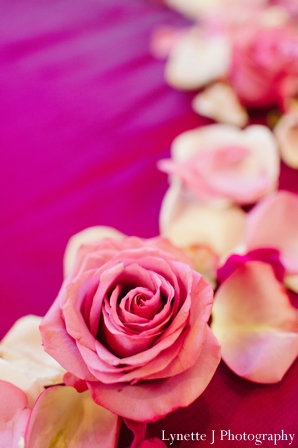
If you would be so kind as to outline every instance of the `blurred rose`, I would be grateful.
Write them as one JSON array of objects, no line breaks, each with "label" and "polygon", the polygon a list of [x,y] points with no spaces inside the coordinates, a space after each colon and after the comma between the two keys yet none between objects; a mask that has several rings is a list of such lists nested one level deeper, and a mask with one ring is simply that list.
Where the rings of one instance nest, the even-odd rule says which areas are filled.
[{"label": "blurred rose", "polygon": [[163,160],[159,162],[159,168],[164,171],[179,178],[187,190],[200,200],[207,201],[222,199],[232,203],[243,204],[253,203],[276,188],[279,172],[279,160],[276,142],[272,134],[266,127],[257,125],[248,127],[243,131],[235,127],[227,125],[212,125],[185,132],[175,139],[172,148],[172,159]]},{"label": "blurred rose", "polygon": [[181,252],[164,240],[159,238],[144,240],[137,238],[109,238],[81,246],[73,267],[64,282],[57,298],[40,327],[45,350],[75,377],[65,376],[69,384],[86,382],[95,402],[126,418],[141,421],[153,421],[180,407],[187,406],[200,395],[210,381],[220,359],[219,347],[207,323],[210,315],[212,304],[212,289],[202,276],[171,254]]},{"label": "blurred rose", "polygon": [[279,26],[266,26],[250,24],[233,43],[233,52],[230,79],[232,86],[243,103],[249,106],[266,106],[282,103],[285,98],[295,96],[298,91],[298,85],[297,81],[298,71],[298,34],[297,25],[287,22]]}]

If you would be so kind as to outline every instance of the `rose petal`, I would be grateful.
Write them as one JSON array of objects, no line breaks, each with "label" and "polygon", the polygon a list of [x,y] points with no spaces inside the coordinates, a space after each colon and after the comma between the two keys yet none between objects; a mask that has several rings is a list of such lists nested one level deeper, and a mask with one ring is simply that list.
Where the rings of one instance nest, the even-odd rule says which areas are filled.
[{"label": "rose petal", "polygon": [[62,383],[62,379],[65,372],[58,362],[56,361],[44,351],[39,330],[39,325],[42,319],[38,316],[28,315],[18,320],[8,332],[1,342],[0,347],[0,352],[2,367],[0,374],[0,378],[11,382],[28,394],[29,402],[30,408],[37,397],[43,390],[44,386]]},{"label": "rose petal", "polygon": [[166,0],[166,3],[171,7],[176,9],[186,15],[192,17],[198,17],[200,14],[205,12],[220,5],[222,0],[170,0]]},{"label": "rose petal", "polygon": [[115,415],[95,404],[92,399],[88,391],[80,394],[74,388],[65,386],[56,386],[48,389],[39,397],[32,411],[27,430],[26,437],[27,448],[33,448],[47,446],[64,446],[70,448],[79,448],[116,447],[119,435],[120,419]]},{"label": "rose petal", "polygon": [[196,95],[193,100],[192,105],[193,109],[199,114],[213,119],[219,122],[226,123],[241,127],[245,126],[248,121],[248,115],[246,111],[240,103],[232,87],[225,83],[217,82],[204,90],[203,92]]},{"label": "rose petal", "polygon": [[263,200],[248,213],[247,224],[244,241],[248,250],[264,247],[270,247],[275,248],[280,251],[281,259],[285,267],[288,275],[298,273],[298,199],[297,195],[284,191],[279,191]]},{"label": "rose petal", "polygon": [[185,247],[185,251],[192,257],[195,267],[194,269],[202,275],[208,283],[210,283],[214,290],[216,286],[216,274],[219,264],[219,257],[206,245],[195,244],[188,247]]},{"label": "rose petal", "polygon": [[298,315],[296,310],[291,306],[288,295],[280,282],[276,278],[270,265],[257,261],[251,261],[241,266],[221,285],[216,293],[213,310],[212,328],[222,347],[222,358],[233,371],[244,378],[261,383],[272,383],[280,381],[298,354]]},{"label": "rose petal", "polygon": [[288,165],[296,169],[298,168],[298,113],[290,113],[282,116],[278,123],[275,127],[274,130],[279,146],[282,160]]},{"label": "rose petal", "polygon": [[[250,126],[244,130],[225,124],[214,124],[184,132],[175,139],[172,146],[172,159],[159,161],[160,170],[173,174],[173,182],[176,178],[181,179],[186,190],[192,193],[198,200],[229,203],[247,204],[255,202],[263,196],[273,191],[276,187],[280,168],[277,144],[272,133],[265,126],[257,125]],[[262,146],[262,151],[258,150]]]},{"label": "rose petal", "polygon": [[222,36],[207,37],[202,35],[201,29],[194,26],[180,38],[170,54],[166,64],[165,73],[166,80],[171,86],[184,89],[195,89],[201,87],[207,83],[221,77],[223,77],[227,74],[230,61],[230,46],[228,41]]},{"label": "rose petal", "polygon": [[4,448],[18,448],[21,446],[30,414],[30,410],[26,408],[28,400],[24,392],[8,382],[0,381],[0,394],[1,398],[0,403],[0,446]]},{"label": "rose petal", "polygon": [[162,59],[166,58],[177,43],[183,34],[185,33],[186,29],[181,29],[163,25],[155,28],[152,34],[150,44],[150,50],[152,54],[155,58]]},{"label": "rose petal", "polygon": [[[216,369],[220,359],[220,348],[216,339],[209,328],[207,326],[207,335],[201,353],[194,366],[183,372],[178,375],[160,380],[138,383],[134,385],[118,384],[112,384],[108,385],[98,382],[87,382],[88,386],[95,401],[113,412],[126,418],[137,420],[145,422],[154,421],[181,407],[186,407],[204,391],[211,379]],[[129,401],[130,406],[126,406]]]},{"label": "rose petal", "polygon": [[12,364],[11,363],[0,358],[0,380],[8,382],[20,389],[25,393],[28,399],[28,406],[30,409],[33,405],[36,399],[43,391],[44,387],[37,382],[29,378]]},{"label": "rose petal", "polygon": [[173,182],[167,192],[163,199],[160,217],[160,225],[161,233],[171,240],[172,243],[180,247],[188,247],[199,244],[206,245],[218,255],[223,255],[228,252],[243,239],[246,216],[242,209],[236,206],[230,206],[226,208],[222,208],[205,205],[191,199],[183,190],[179,182]]},{"label": "rose petal", "polygon": [[[59,301],[56,300],[44,318],[40,326],[41,334],[44,347],[47,353],[54,357],[60,364],[64,368],[82,379],[87,379],[94,380],[95,378],[90,372],[82,358],[82,357],[76,345],[75,341],[67,332],[65,328],[65,324],[62,318],[60,308]],[[57,346],[60,349],[57,351]]]},{"label": "rose petal", "polygon": [[69,240],[65,251],[64,258],[64,277],[68,274],[73,266],[76,256],[78,250],[81,245],[91,243],[100,240],[104,238],[109,238],[122,239],[125,235],[120,232],[112,227],[102,226],[94,226],[85,229],[78,233],[72,236]]}]

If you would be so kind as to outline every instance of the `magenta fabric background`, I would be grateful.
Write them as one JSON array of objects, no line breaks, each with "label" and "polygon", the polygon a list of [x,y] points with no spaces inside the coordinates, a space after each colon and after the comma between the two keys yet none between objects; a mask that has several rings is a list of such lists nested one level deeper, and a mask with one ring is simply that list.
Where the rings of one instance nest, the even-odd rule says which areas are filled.
[{"label": "magenta fabric background", "polygon": [[[163,80],[163,62],[155,60],[149,53],[149,41],[153,28],[158,24],[185,25],[185,20],[159,3],[142,0],[0,0],[1,69],[0,74],[0,180],[1,184],[0,281],[1,295],[0,332],[2,337],[18,317],[30,313],[43,315],[55,298],[62,281],[62,257],[68,238],[73,234],[91,225],[107,225],[115,227],[127,234],[148,237],[157,235],[160,203],[167,187],[166,176],[156,170],[156,161],[168,155],[170,144],[174,137],[183,131],[209,122],[191,112],[192,94],[174,91]],[[187,409],[177,411],[162,421],[149,425],[150,434],[160,438],[162,428],[168,433],[207,432],[208,441],[198,445],[209,446],[211,430],[230,429],[235,433],[260,433],[297,432],[296,441],[298,445],[298,380],[298,365],[297,361],[280,384],[269,386],[257,385],[238,378],[222,363],[209,386],[201,397]],[[298,192],[298,174],[283,165],[280,186]],[[251,446],[253,442],[222,442],[212,446],[226,447]],[[130,439],[130,432],[122,431],[120,447],[128,446]],[[197,446],[195,442],[184,442],[183,448]],[[273,446],[270,442],[263,442],[262,447]],[[279,442],[277,446],[288,446],[288,442]]]}]

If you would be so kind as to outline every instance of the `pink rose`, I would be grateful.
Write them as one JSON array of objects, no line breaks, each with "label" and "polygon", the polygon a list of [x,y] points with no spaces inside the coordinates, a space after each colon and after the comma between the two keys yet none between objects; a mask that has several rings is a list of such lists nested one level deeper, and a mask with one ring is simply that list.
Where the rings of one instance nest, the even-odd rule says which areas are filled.
[{"label": "pink rose", "polygon": [[298,34],[297,27],[289,22],[279,26],[274,27],[256,26],[251,26],[242,33],[240,39],[234,39],[233,48],[232,64],[230,76],[231,83],[241,101],[248,106],[266,106],[283,102],[284,98],[295,96],[298,90],[297,75],[298,77]]},{"label": "pink rose", "polygon": [[104,239],[80,247],[74,266],[65,280],[57,298],[41,324],[41,332],[45,350],[57,360],[71,375],[65,375],[69,384],[86,382],[94,401],[118,415],[137,421],[153,421],[180,407],[187,406],[201,394],[212,377],[220,359],[219,346],[208,325],[212,304],[212,289],[202,276],[164,249],[181,253],[163,239],[157,238],[146,241],[133,238]]}]

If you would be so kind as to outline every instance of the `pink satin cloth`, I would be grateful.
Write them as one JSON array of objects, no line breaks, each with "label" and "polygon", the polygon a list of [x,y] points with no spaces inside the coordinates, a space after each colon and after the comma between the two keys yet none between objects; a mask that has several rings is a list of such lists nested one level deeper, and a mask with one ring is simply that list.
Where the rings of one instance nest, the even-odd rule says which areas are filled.
[{"label": "pink satin cloth", "polygon": [[[181,132],[210,122],[191,111],[192,93],[175,91],[166,85],[163,78],[164,62],[156,60],[149,53],[150,36],[155,27],[162,24],[180,26],[187,24],[184,19],[158,2],[141,0],[0,0],[0,48],[1,60],[0,83],[0,146],[1,150],[0,173],[0,224],[0,298],[1,302],[0,329],[2,337],[17,318],[29,313],[44,315],[56,296],[62,281],[62,258],[67,241],[72,234],[92,225],[110,225],[129,235],[149,237],[158,235],[158,218],[161,201],[167,187],[167,177],[156,169],[157,160],[168,157],[171,141]],[[189,408],[176,411],[161,421],[150,424],[148,428],[152,436],[162,438],[162,433],[207,433],[207,441],[199,443],[199,447],[210,445],[212,431],[229,430],[234,434],[251,433],[294,433],[297,428],[298,364],[296,361],[280,384],[265,386],[251,383],[236,376],[222,363],[205,392]],[[298,173],[283,165],[280,186],[298,192]],[[213,445],[220,448],[250,446],[252,442],[232,442],[225,439]],[[123,429],[118,448],[130,445],[131,433]],[[195,448],[198,442],[185,442],[176,446]],[[272,442],[262,442],[261,448],[272,446]],[[280,441],[278,446],[288,446],[288,442]]]}]

